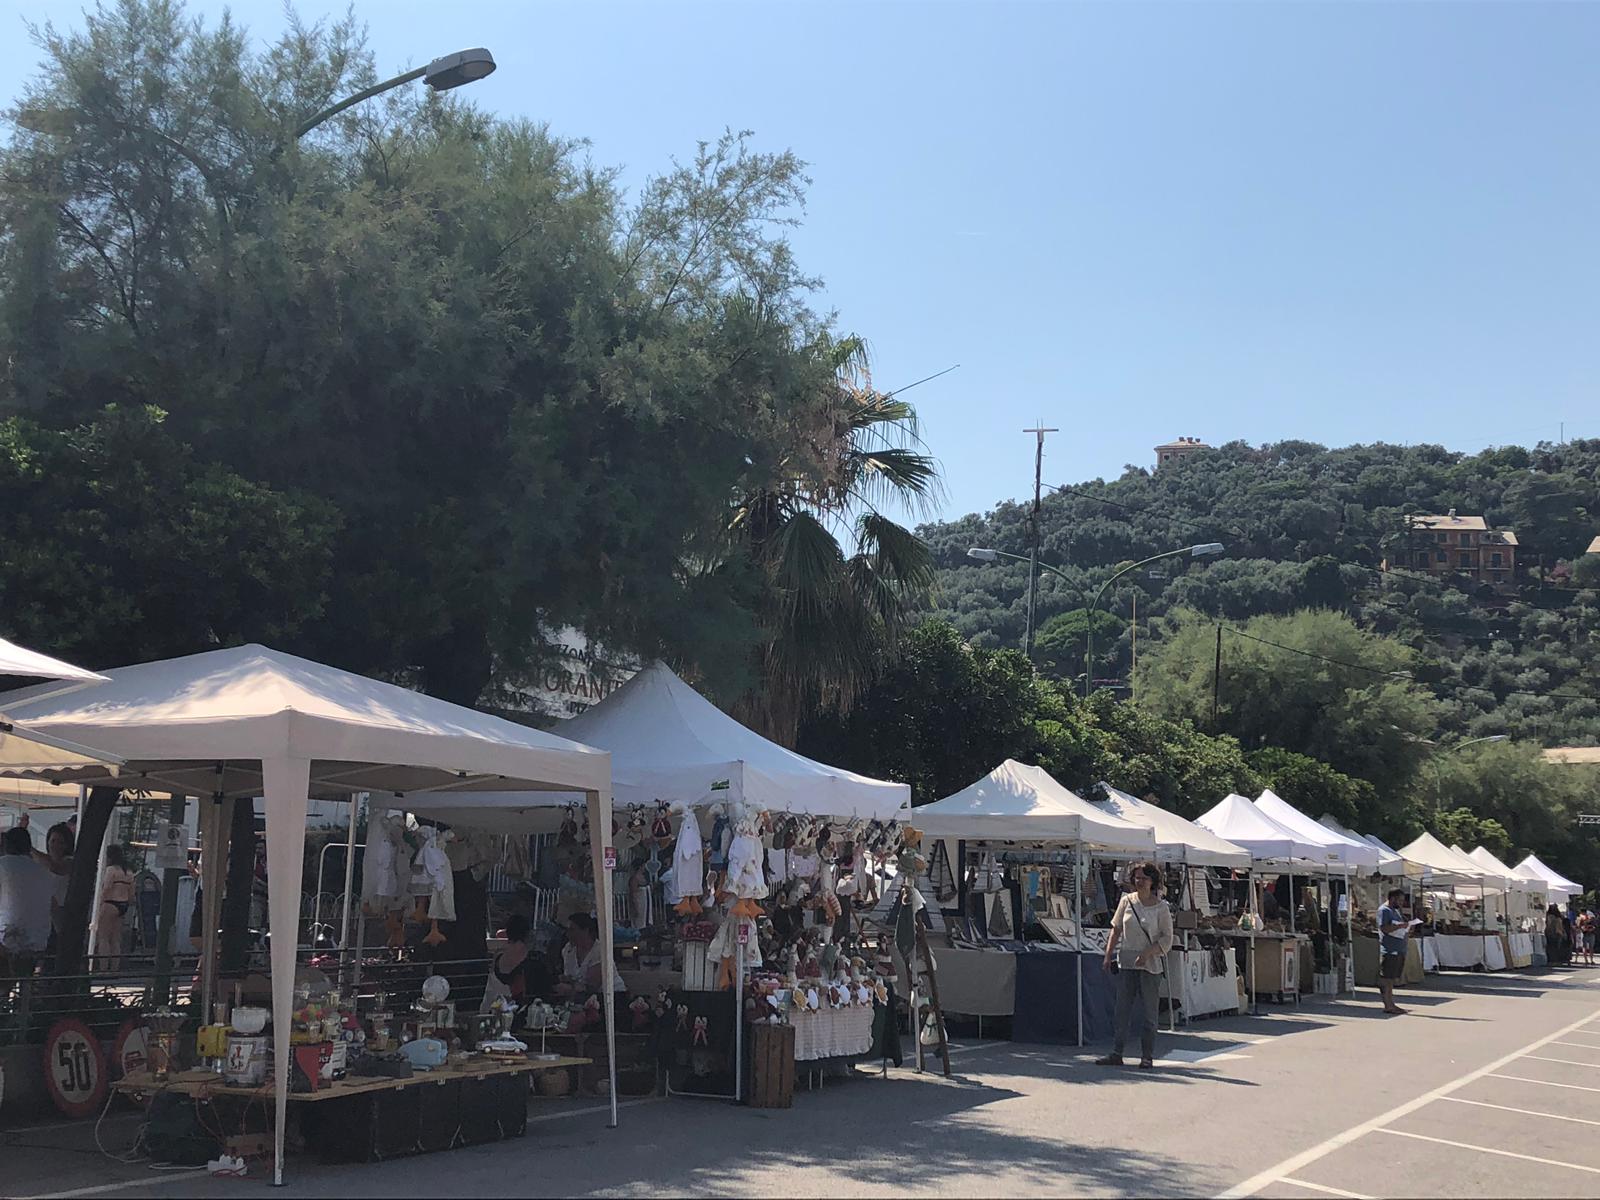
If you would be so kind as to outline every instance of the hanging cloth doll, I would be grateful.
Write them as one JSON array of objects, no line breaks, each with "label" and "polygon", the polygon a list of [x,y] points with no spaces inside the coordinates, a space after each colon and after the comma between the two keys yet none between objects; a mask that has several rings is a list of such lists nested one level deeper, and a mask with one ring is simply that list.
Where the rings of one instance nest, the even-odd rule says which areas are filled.
[{"label": "hanging cloth doll", "polygon": [[704,864],[702,840],[696,815],[691,808],[684,812],[672,861],[672,896],[675,912],[681,915],[692,916],[700,913],[704,910],[699,897],[704,885]]},{"label": "hanging cloth doll", "polygon": [[436,945],[446,940],[438,928],[438,921],[455,921],[453,878],[448,855],[439,844],[439,832],[425,827],[422,831],[423,843],[413,862],[414,871],[412,883],[412,892],[428,896],[428,916],[431,922],[431,929],[424,939],[425,944]]},{"label": "hanging cloth doll", "polygon": [[744,814],[737,820],[736,831],[728,850],[728,876],[727,887],[737,898],[730,912],[739,917],[755,917],[764,911],[755,903],[768,895],[764,866],[765,849],[758,834],[758,820],[754,815]]},{"label": "hanging cloth doll", "polygon": [[400,816],[392,810],[374,810],[369,815],[369,834],[363,856],[361,902],[368,912],[374,915],[402,906],[407,892],[407,880],[402,876],[401,865],[405,860],[404,834]]}]

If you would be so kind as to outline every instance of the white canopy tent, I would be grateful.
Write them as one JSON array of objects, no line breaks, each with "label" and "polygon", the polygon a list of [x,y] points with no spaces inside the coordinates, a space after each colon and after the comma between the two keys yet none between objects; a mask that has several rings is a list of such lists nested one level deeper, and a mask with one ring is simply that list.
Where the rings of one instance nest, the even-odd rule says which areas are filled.
[{"label": "white canopy tent", "polygon": [[1582,894],[1583,887],[1551,869],[1534,854],[1530,854],[1514,868],[1514,873],[1539,879],[1545,882],[1547,893],[1555,903],[1562,903],[1574,896]]},{"label": "white canopy tent", "polygon": [[[957,793],[913,810],[908,820],[912,827],[929,837],[949,837],[986,842],[1060,843],[1094,847],[1114,855],[1156,855],[1157,841],[1151,826],[1131,822],[1101,810],[1070,791],[1040,767],[1006,759],[990,773]],[[1075,961],[1078,1045],[1083,1043],[1083,952],[1080,945]],[[1074,929],[1081,929],[1082,854],[1076,864]]]},{"label": "white canopy tent", "polygon": [[1377,871],[1379,854],[1376,849],[1360,839],[1339,832],[1314,820],[1285,801],[1270,789],[1265,789],[1254,803],[1258,809],[1311,844],[1319,845],[1323,851],[1319,860],[1325,864],[1355,870]]},{"label": "white canopy tent", "polygon": [[[603,878],[604,849],[611,844],[610,762],[607,754],[525,726],[255,645],[114,669],[94,690],[68,694],[33,688],[0,696],[0,706],[52,735],[100,744],[127,760],[121,780],[105,769],[100,782],[218,800],[259,796],[264,800],[268,870],[277,1120],[275,1180],[281,1182],[299,909],[308,798],[347,798],[362,791],[437,796],[482,790],[580,793],[587,798],[596,879]],[[201,806],[206,865],[207,984],[212,968],[228,823],[221,803]],[[597,886],[608,1036],[614,1036],[611,889]]]},{"label": "white canopy tent", "polygon": [[1117,854],[1156,854],[1156,836],[1149,825],[1132,822],[1099,809],[1063,786],[1042,768],[1008,759],[982,778],[955,794],[913,810],[906,820],[926,836],[988,841],[1083,843]]},{"label": "white canopy tent", "polygon": [[1319,823],[1331,830],[1361,841],[1374,848],[1378,853],[1377,875],[1387,877],[1401,877],[1406,874],[1407,864],[1397,853],[1376,839],[1356,832],[1343,824],[1330,814],[1323,814],[1319,819]]},{"label": "white canopy tent", "polygon": [[1257,861],[1279,861],[1300,860],[1322,863],[1324,848],[1320,842],[1305,838],[1283,825],[1244,796],[1230,794],[1196,820],[1196,824],[1218,836],[1247,850]]},{"label": "white canopy tent", "polygon": [[660,798],[693,805],[711,797],[713,785],[727,783],[716,798],[772,810],[842,818],[887,819],[904,816],[910,802],[910,785],[874,779],[814,761],[765,738],[724,712],[659,661],[645,668],[597,705],[559,726],[561,735],[611,754],[614,794],[618,803],[650,804]]},{"label": "white canopy tent", "polygon": [[1155,835],[1157,861],[1192,865],[1248,869],[1252,861],[1249,851],[1218,836],[1195,823],[1149,802],[1142,801],[1103,782],[1099,784],[1106,794],[1106,799],[1094,803],[1101,810],[1131,823],[1150,827]]},{"label": "white canopy tent", "polygon": [[[120,765],[119,758],[43,732],[16,726],[4,717],[0,717],[0,776],[16,776],[47,771],[64,781],[67,773],[87,768],[92,771]],[[0,639],[0,676],[20,676],[69,681],[71,687],[55,691],[74,690],[91,683],[105,682],[108,677]]]},{"label": "white canopy tent", "polygon": [[1430,873],[1429,882],[1434,885],[1447,887],[1461,885],[1476,887],[1487,887],[1485,871],[1469,858],[1445,845],[1432,835],[1426,832],[1397,851],[1402,858],[1428,868]]}]

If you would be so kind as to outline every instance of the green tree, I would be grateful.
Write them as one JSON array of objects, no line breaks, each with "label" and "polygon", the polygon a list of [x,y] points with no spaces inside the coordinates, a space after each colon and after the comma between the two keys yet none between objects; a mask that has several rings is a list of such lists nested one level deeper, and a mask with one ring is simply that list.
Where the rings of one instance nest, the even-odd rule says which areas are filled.
[{"label": "green tree", "polygon": [[1264,780],[1265,784],[1294,806],[1314,818],[1330,815],[1347,827],[1396,835],[1409,827],[1394,811],[1380,809],[1375,788],[1365,780],[1354,779],[1313,758],[1277,747],[1266,747],[1248,754],[1248,763]]},{"label": "green tree", "polygon": [[1419,742],[1435,729],[1435,702],[1411,679],[1417,656],[1400,643],[1365,632],[1341,614],[1308,610],[1286,617],[1258,617],[1246,623],[1238,633],[1225,633],[1220,688],[1216,688],[1214,624],[1194,614],[1179,614],[1171,632],[1141,657],[1140,700],[1158,714],[1209,724],[1214,694],[1219,698],[1217,729],[1234,734],[1249,751],[1276,746],[1318,759],[1342,773],[1370,782],[1382,796],[1401,795],[1419,766]]},{"label": "green tree", "polygon": [[1087,633],[1092,627],[1096,644],[1101,647],[1112,646],[1127,628],[1127,622],[1102,608],[1094,611],[1092,622],[1087,609],[1077,608],[1055,615],[1042,624],[1035,638],[1035,655],[1040,665],[1053,675],[1070,680],[1082,676],[1085,658]]},{"label": "green tree", "polygon": [[1448,845],[1457,846],[1467,853],[1481,845],[1503,860],[1511,853],[1512,841],[1507,831],[1498,820],[1479,816],[1469,809],[1459,808],[1440,812],[1433,820],[1435,836]]}]

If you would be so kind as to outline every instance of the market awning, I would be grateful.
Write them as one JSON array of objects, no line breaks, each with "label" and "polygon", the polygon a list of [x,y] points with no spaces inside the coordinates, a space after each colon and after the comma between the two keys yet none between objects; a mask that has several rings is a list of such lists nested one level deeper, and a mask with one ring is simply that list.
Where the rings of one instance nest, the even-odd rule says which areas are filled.
[{"label": "market awning", "polygon": [[1529,854],[1515,869],[1516,873],[1526,876],[1530,876],[1544,881],[1548,893],[1553,901],[1562,902],[1574,896],[1580,895],[1584,890],[1582,886],[1559,874],[1545,864],[1534,854]]},{"label": "market awning", "polygon": [[[0,696],[0,708],[48,735],[105,748],[127,760],[121,779],[108,768],[77,773],[72,779],[204,797],[262,797],[265,806],[269,896],[277,1106],[276,1172],[281,1176],[290,1054],[289,1045],[308,797],[343,797],[366,791],[437,795],[477,790],[581,792],[588,803],[596,877],[602,877],[604,849],[611,841],[610,761],[603,751],[424,695],[253,644],[111,670],[99,686],[66,694],[48,684]],[[611,971],[611,889],[596,888],[604,962]],[[219,837],[225,837],[221,805],[201,806]],[[205,887],[208,905],[220,900],[220,875]],[[608,1029],[614,1029],[610,979],[605,994]],[[62,772],[42,769],[35,776],[56,779]],[[222,843],[206,838],[207,850]]]},{"label": "market awning", "polygon": [[1154,804],[1138,799],[1103,782],[1099,785],[1106,794],[1106,799],[1095,802],[1096,808],[1129,822],[1151,827],[1156,840],[1158,861],[1197,865],[1249,869],[1252,860],[1249,851],[1214,834],[1197,824]]},{"label": "market awning", "polygon": [[[610,753],[613,791],[618,803],[648,805],[660,800],[692,806],[716,800],[742,801],[764,809],[844,818],[889,819],[904,816],[910,801],[910,785],[875,779],[811,760],[756,733],[706,699],[660,661],[645,668],[592,708],[556,727],[561,736]],[[515,798],[474,798],[449,803],[491,809],[516,807]]]},{"label": "market awning", "polygon": [[17,676],[85,682],[105,682],[106,676],[23,647],[4,639],[0,639],[0,676]]},{"label": "market awning", "polygon": [[1430,870],[1430,884],[1436,886],[1469,886],[1475,888],[1486,888],[1488,883],[1485,871],[1464,855],[1452,850],[1429,833],[1425,832],[1397,852],[1405,859],[1422,864]]},{"label": "market awning", "polygon": [[953,795],[912,810],[906,821],[926,836],[988,841],[1085,843],[1116,854],[1155,854],[1157,845],[1153,829],[1104,812],[1067,789],[1041,768],[1007,759],[987,775]]},{"label": "market awning", "polygon": [[1354,870],[1376,872],[1380,855],[1375,848],[1361,840],[1336,831],[1316,821],[1285,801],[1270,789],[1265,789],[1254,803],[1258,809],[1307,841],[1321,846],[1324,863]]},{"label": "market awning", "polygon": [[1315,841],[1304,838],[1274,819],[1244,796],[1230,794],[1195,821],[1203,828],[1247,850],[1256,861],[1302,860],[1319,863],[1323,862],[1324,847]]}]

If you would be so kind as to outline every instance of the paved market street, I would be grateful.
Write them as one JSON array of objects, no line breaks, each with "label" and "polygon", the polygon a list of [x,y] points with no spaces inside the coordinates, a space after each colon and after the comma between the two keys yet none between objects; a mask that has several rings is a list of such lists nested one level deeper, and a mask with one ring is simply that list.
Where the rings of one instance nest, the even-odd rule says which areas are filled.
[{"label": "paved market street", "polygon": [[[1390,1020],[1379,1015],[1373,993],[1201,1024],[1163,1042],[1161,1069],[1151,1074],[1095,1068],[1088,1053],[991,1041],[957,1046],[955,1081],[895,1070],[889,1080],[865,1077],[798,1094],[790,1111],[761,1111],[687,1100],[635,1100],[622,1109],[620,1129],[606,1130],[603,1108],[584,1102],[538,1102],[525,1140],[365,1167],[324,1167],[308,1159],[291,1160],[285,1195],[655,1195],[663,1192],[721,1196],[975,1195],[1600,1196],[1600,970],[1567,973],[1447,976],[1405,996],[1411,1015]],[[88,1125],[7,1132],[6,1194],[27,1197],[247,1195],[266,1185],[259,1169],[250,1181],[225,1181],[116,1163],[98,1154]],[[129,1145],[134,1118],[114,1114],[101,1131],[108,1151]]]}]

